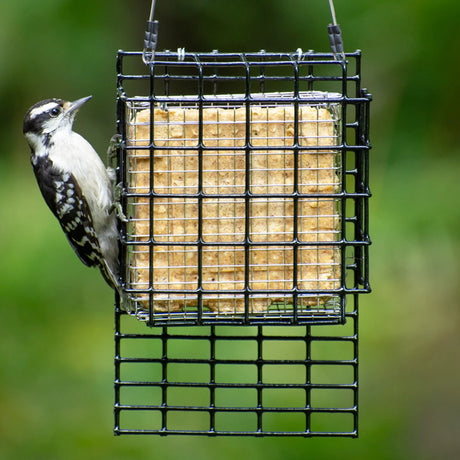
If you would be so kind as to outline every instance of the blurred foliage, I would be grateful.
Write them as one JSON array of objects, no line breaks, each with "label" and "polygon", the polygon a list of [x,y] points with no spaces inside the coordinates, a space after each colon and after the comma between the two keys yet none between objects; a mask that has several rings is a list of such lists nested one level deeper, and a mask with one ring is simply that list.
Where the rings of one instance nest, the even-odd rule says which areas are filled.
[{"label": "blurred foliage", "polygon": [[[112,321],[112,294],[96,271],[85,268],[74,255],[39,194],[29,163],[28,150],[21,134],[22,117],[29,106],[46,97],[78,98],[92,93],[94,98],[77,120],[77,128],[102,153],[115,130],[115,59],[118,48],[140,50],[150,0],[40,0],[0,1],[0,255],[0,297],[2,316],[0,323],[0,458],[37,460],[187,458],[288,458],[422,459],[459,458],[459,315],[460,233],[458,112],[459,68],[458,2],[454,0],[376,0],[334,1],[347,50],[363,49],[363,81],[375,98],[372,107],[372,165],[371,235],[373,240],[371,266],[373,293],[361,300],[361,431],[359,440],[325,439],[237,439],[112,437],[113,326]],[[330,21],[327,1],[278,0],[158,0],[156,15],[160,20],[159,48],[227,51],[328,49],[326,26]]]}]

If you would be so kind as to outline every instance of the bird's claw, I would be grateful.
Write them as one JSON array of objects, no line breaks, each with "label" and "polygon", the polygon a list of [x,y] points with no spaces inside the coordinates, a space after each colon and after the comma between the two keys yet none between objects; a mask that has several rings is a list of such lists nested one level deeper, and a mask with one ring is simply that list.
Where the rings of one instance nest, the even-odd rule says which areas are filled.
[{"label": "bird's claw", "polygon": [[118,149],[121,145],[122,138],[121,134],[116,134],[114,135],[113,135],[109,142],[109,146],[107,150],[107,156],[109,163],[109,164],[113,164],[114,160],[115,158],[116,160],[116,153]]},{"label": "bird's claw", "polygon": [[112,205],[111,212],[115,212],[118,218],[123,222],[129,222],[123,211],[121,203],[121,199],[123,188],[123,187],[122,183],[117,183],[119,184],[114,185],[113,189],[114,197],[114,201]]},{"label": "bird's claw", "polygon": [[123,212],[123,210],[120,202],[114,202],[112,206],[112,212],[114,212],[121,221],[126,223],[130,221],[129,220],[125,215]]}]

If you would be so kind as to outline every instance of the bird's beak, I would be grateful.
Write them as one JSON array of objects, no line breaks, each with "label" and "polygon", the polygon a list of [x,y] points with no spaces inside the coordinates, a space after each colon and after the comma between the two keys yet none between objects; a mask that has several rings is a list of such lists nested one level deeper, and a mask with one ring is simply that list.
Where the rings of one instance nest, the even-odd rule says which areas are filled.
[{"label": "bird's beak", "polygon": [[65,107],[66,113],[69,116],[76,113],[80,108],[80,107],[92,98],[92,96],[88,96],[74,101],[73,102],[69,102],[67,107]]},{"label": "bird's beak", "polygon": [[62,124],[68,124],[72,126],[76,115],[81,106],[87,102],[93,96],[89,96],[70,102],[65,102],[63,107],[65,111],[64,116],[62,120]]}]

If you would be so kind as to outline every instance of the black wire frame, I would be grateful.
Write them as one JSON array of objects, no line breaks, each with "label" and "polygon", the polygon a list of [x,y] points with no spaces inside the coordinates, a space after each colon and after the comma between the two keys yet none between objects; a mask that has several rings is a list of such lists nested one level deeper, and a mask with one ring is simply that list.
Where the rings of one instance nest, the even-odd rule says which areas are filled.
[{"label": "black wire frame", "polygon": [[147,328],[117,307],[115,316],[115,376],[114,435],[200,435],[211,436],[358,437],[358,294],[353,294],[353,306],[347,303],[346,324],[327,326],[213,326],[161,327]]},{"label": "black wire frame", "polygon": [[[213,101],[223,103],[227,94],[229,104],[239,103],[249,109],[255,93],[273,94],[263,100],[270,103],[290,102],[295,106],[297,117],[299,104],[309,102],[305,92],[328,90],[332,95],[326,101],[338,103],[341,108],[341,144],[334,147],[340,151],[342,184],[340,192],[335,194],[320,194],[321,198],[332,198],[339,201],[340,237],[338,241],[313,243],[317,249],[322,245],[340,247],[340,287],[327,291],[304,291],[296,286],[295,279],[292,289],[275,292],[293,299],[291,310],[258,315],[249,312],[250,296],[264,293],[250,290],[249,283],[249,256],[245,257],[245,288],[234,293],[245,297],[245,312],[235,315],[211,315],[203,309],[203,293],[219,294],[203,288],[200,279],[202,250],[206,245],[202,237],[202,224],[198,217],[198,241],[180,244],[185,248],[187,244],[198,249],[198,285],[195,291],[198,301],[196,312],[185,315],[169,313],[162,315],[155,311],[153,294],[171,294],[170,290],[161,290],[150,285],[146,291],[126,286],[127,297],[141,293],[148,296],[149,302],[147,323],[152,326],[233,324],[237,325],[302,324],[339,324],[345,321],[345,302],[349,294],[370,292],[368,261],[368,247],[370,243],[368,228],[369,169],[368,156],[370,146],[368,137],[370,96],[366,90],[361,88],[361,55],[359,51],[346,54],[346,61],[337,60],[332,53],[301,52],[291,53],[268,53],[264,51],[256,53],[187,53],[179,51],[156,52],[154,60],[147,67],[142,60],[142,53],[119,51],[117,65],[118,98],[117,102],[118,132],[122,139],[118,153],[118,180],[125,186],[121,204],[126,211],[130,199],[140,195],[126,192],[127,156],[131,148],[145,148],[152,157],[154,149],[162,149],[153,142],[153,118],[151,122],[150,145],[143,147],[129,147],[126,142],[127,130],[125,122],[127,103],[146,103],[152,115],[154,107],[167,105],[194,104],[199,108]],[[340,308],[334,311],[316,312],[299,308],[301,295],[331,295],[340,299]],[[128,250],[139,243],[127,237],[127,226],[122,224],[121,254],[122,276],[126,276]],[[296,253],[304,244],[294,234],[292,241],[287,243],[294,253],[293,270],[296,279]],[[244,195],[247,220],[249,200],[254,197],[248,186]],[[154,245],[171,244],[155,241],[152,234],[149,243],[151,263]],[[201,211],[203,201],[202,184],[198,184],[197,200]],[[246,236],[243,246],[246,252],[257,245]],[[290,91],[291,98],[280,98],[270,91]],[[198,147],[200,165],[206,148],[201,140]],[[293,150],[296,159],[302,148],[296,139]],[[248,159],[253,148],[248,140],[244,148]],[[297,199],[303,195],[295,193],[279,196]],[[151,191],[148,195],[152,203],[155,195],[152,184]],[[174,294],[190,294],[192,290],[188,290]],[[277,246],[278,242],[263,244]],[[232,196],[219,194],[219,198]],[[187,198],[196,197],[188,193]]]},{"label": "black wire frame", "polygon": [[[155,61],[148,74],[142,74],[141,53],[120,51],[118,55],[118,131],[122,140],[118,152],[118,178],[121,183],[126,176],[125,109],[131,91],[151,106],[180,99],[180,94],[192,94],[198,87],[196,103],[202,105],[204,92],[242,93],[242,103],[249,103],[252,91],[272,91],[282,87],[294,93],[293,104],[298,103],[300,91],[327,90],[338,91],[343,117],[341,146],[343,185],[339,198],[343,215],[340,244],[342,249],[342,287],[336,292],[343,300],[341,316],[332,320],[295,316],[284,318],[251,318],[247,315],[240,321],[207,321],[201,310],[193,321],[171,322],[156,319],[151,305],[148,326],[130,317],[121,307],[117,296],[115,314],[115,373],[114,434],[159,435],[330,437],[358,437],[358,302],[360,293],[370,292],[368,252],[369,144],[369,103],[372,97],[360,86],[361,52],[346,53],[346,62],[338,61],[329,53],[266,53],[240,54],[163,52],[155,54]],[[122,224],[121,259],[123,270],[129,241]],[[185,76],[176,70],[186,65],[199,70],[198,75]],[[242,66],[243,75],[225,74],[226,64],[230,67]],[[271,72],[271,67],[282,65],[290,70],[283,75]],[[136,61],[138,66],[127,70],[124,64],[125,59]],[[221,73],[209,71],[213,58],[221,64],[216,67]],[[126,192],[121,195],[124,210],[129,197]],[[258,73],[251,74],[252,65],[258,65]]]}]

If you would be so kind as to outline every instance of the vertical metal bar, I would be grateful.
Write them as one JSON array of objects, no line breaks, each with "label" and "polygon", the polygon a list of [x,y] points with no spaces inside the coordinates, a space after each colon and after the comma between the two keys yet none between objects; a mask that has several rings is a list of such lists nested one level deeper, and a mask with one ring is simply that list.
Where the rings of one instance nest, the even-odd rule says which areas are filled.
[{"label": "vertical metal bar", "polygon": [[[366,90],[362,89],[360,84],[357,88],[357,93],[359,90],[359,96],[364,98],[367,100],[363,103],[361,124],[362,122],[360,144],[366,147],[362,154],[363,161],[362,170],[363,168],[362,186],[362,190],[365,197],[363,200],[363,221],[362,225],[363,231],[363,240],[364,244],[362,258],[363,256],[362,284],[365,290],[370,291],[369,276],[369,246],[370,242],[369,235],[369,216],[368,201],[370,196],[369,183],[369,151],[371,147],[369,139],[370,113],[370,105],[371,97]],[[356,57],[357,61],[357,72],[359,76],[358,81],[361,82],[361,52],[358,52]]]},{"label": "vertical metal bar", "polygon": [[154,118],[155,96],[154,80],[155,70],[154,61],[149,66],[150,73],[149,84],[149,107],[150,111],[149,130],[149,241],[149,287],[148,285],[149,293],[148,301],[149,309],[148,325],[153,326],[155,322],[153,301],[154,299],[154,264],[154,247],[155,243],[154,232],[154,198],[155,194],[154,171],[154,151],[155,147],[154,134]]},{"label": "vertical metal bar", "polygon": [[358,196],[355,200],[356,217],[355,236],[355,240],[361,243],[356,246],[356,283],[355,288],[362,286],[365,290],[369,290],[368,257],[369,234],[368,207],[369,190],[368,186],[369,172],[369,141],[368,137],[369,121],[369,97],[359,84],[360,80],[360,53],[356,55],[357,64],[357,98],[365,99],[364,101],[360,101],[356,104],[357,132],[356,137],[357,145],[364,148],[356,150],[356,183]]},{"label": "vertical metal bar", "polygon": [[245,309],[245,323],[247,324],[249,320],[249,303],[250,281],[250,249],[251,245],[250,232],[251,195],[250,185],[251,171],[251,122],[250,79],[250,69],[249,64],[245,56],[241,53],[240,57],[245,67],[245,80],[246,84],[245,91],[245,142],[244,146],[245,152],[245,230],[244,246],[245,252],[244,283]]},{"label": "vertical metal bar", "polygon": [[347,247],[346,234],[346,203],[347,199],[346,182],[348,141],[347,138],[347,119],[348,113],[347,109],[348,99],[348,92],[347,87],[348,83],[347,78],[347,62],[344,60],[339,62],[342,72],[342,80],[341,78],[342,88],[341,115],[342,119],[341,128],[342,126],[341,141],[341,175],[342,179],[341,190],[341,240],[340,244],[341,262],[341,277],[340,286],[342,299],[341,300],[341,322],[345,323],[345,294],[344,292],[346,288],[346,251]]},{"label": "vertical metal bar", "polygon": [[[213,87],[213,95],[216,96],[217,94],[217,87],[218,75],[217,77],[218,71],[217,72],[218,66],[215,66],[214,69]],[[214,62],[217,62],[218,58],[216,56],[214,59]],[[217,50],[216,53],[217,55]]]},{"label": "vertical metal bar", "polygon": [[209,342],[210,340],[210,357],[209,361],[210,367],[210,383],[209,388],[210,394],[209,415],[210,419],[209,432],[211,433],[215,433],[215,386],[216,382],[215,378],[216,366],[216,352],[215,348],[216,342],[215,326],[211,326],[210,329]]},{"label": "vertical metal bar", "polygon": [[[259,90],[261,93],[265,93],[265,67],[262,63],[260,66],[260,70],[259,77],[260,77],[259,84]],[[263,57],[264,50],[261,50],[262,58],[261,56],[261,61],[264,62],[265,60],[264,55]]]},{"label": "vertical metal bar", "polygon": [[292,239],[293,261],[292,271],[293,275],[293,282],[291,287],[293,294],[292,303],[293,301],[293,316],[292,320],[296,325],[298,322],[298,293],[299,289],[298,282],[298,249],[299,245],[298,230],[299,210],[298,212],[299,186],[299,164],[300,160],[299,149],[300,145],[299,138],[299,69],[298,62],[291,58],[294,71],[294,122],[293,145],[294,164],[293,179],[293,192],[292,196],[293,200],[293,232]]},{"label": "vertical metal bar", "polygon": [[257,326],[257,433],[263,433],[263,388],[264,384],[263,379],[263,345],[264,341],[263,330],[263,326]]},{"label": "vertical metal bar", "polygon": [[305,326],[305,335],[306,355],[305,359],[306,371],[305,399],[306,417],[306,431],[307,433],[311,432],[311,388],[312,384],[311,363],[312,359],[311,352],[311,343],[312,339],[310,326]]},{"label": "vertical metal bar", "polygon": [[[125,97],[123,85],[123,53],[119,50],[117,58],[117,133],[121,138],[117,150],[117,166],[116,170],[117,184],[122,184],[122,190],[121,201],[122,209],[126,210],[127,206],[126,189],[127,189],[126,146],[126,105],[124,100],[121,99]],[[120,235],[120,239],[118,243],[119,248],[120,282],[123,290],[126,288],[126,262],[128,250],[126,245],[127,229],[127,223],[118,219],[118,227]]]},{"label": "vertical metal bar", "polygon": [[370,196],[369,183],[369,149],[371,148],[369,140],[370,106],[370,96],[364,91],[361,92],[366,95],[367,100],[364,107],[364,125],[363,142],[367,147],[364,153],[364,159],[365,163],[364,168],[364,189],[366,194],[366,198],[364,201],[364,235],[367,243],[364,248],[364,278],[363,283],[366,290],[370,291],[369,270],[369,246],[370,242],[369,235],[369,202],[368,200]]},{"label": "vertical metal bar", "polygon": [[[313,91],[314,89],[314,80],[313,76],[314,74],[314,68],[313,64],[309,64],[308,67],[308,79],[307,90],[309,91]],[[311,57],[310,55],[310,59],[313,59],[312,55]]]},{"label": "vertical metal bar", "polygon": [[164,82],[164,94],[165,96],[169,96],[170,92],[170,81],[169,68],[166,64],[164,67],[164,74],[163,78]]},{"label": "vertical metal bar", "polygon": [[[117,148],[117,183],[122,183],[124,192],[126,189],[126,168],[125,159],[126,155],[125,144],[126,135],[125,112],[125,104],[121,98],[124,93],[122,76],[123,72],[123,53],[119,51],[117,57],[117,63],[116,67],[117,73],[117,134],[121,135],[122,143],[122,147]],[[115,299],[115,307],[114,318],[115,326],[114,341],[115,347],[114,366],[115,370],[114,381],[114,434],[119,436],[120,430],[120,368],[121,364],[120,347],[121,336],[120,319],[121,312],[120,305],[120,296],[116,292]],[[121,237],[119,244],[119,255],[121,282],[123,289],[126,284],[126,279],[125,262],[127,249],[126,244],[122,244],[122,241],[126,241],[126,223],[122,223],[119,219],[118,223]],[[123,209],[127,209],[126,197],[123,192],[122,199],[122,203]]]},{"label": "vertical metal bar", "polygon": [[358,386],[359,378],[359,341],[358,339],[359,335],[358,312],[358,301],[358,294],[354,293],[353,296],[353,303],[354,307],[353,316],[353,336],[354,358],[354,363],[353,367],[354,371],[354,389],[353,396],[354,394],[353,402],[354,404],[353,409],[354,431],[353,435],[356,437],[358,436],[359,420],[358,421],[359,414],[358,410],[359,398],[359,384]]},{"label": "vertical metal bar", "polygon": [[168,431],[167,423],[168,401],[168,397],[167,393],[168,387],[168,332],[167,327],[163,327],[161,335],[162,349],[161,361],[162,371],[161,392],[162,390],[161,416],[161,431],[166,432]]},{"label": "vertical metal bar", "polygon": [[198,208],[198,215],[197,256],[198,274],[197,281],[198,285],[196,290],[198,299],[198,305],[197,320],[198,324],[202,324],[203,312],[203,301],[202,297],[203,293],[203,217],[203,152],[204,148],[203,133],[203,112],[204,90],[203,67],[198,56],[195,56],[195,60],[198,70],[198,156],[198,188],[197,192]]},{"label": "vertical metal bar", "polygon": [[[356,196],[354,200],[355,218],[355,231],[354,238],[356,242],[361,242],[354,247],[355,255],[355,273],[354,288],[358,289],[360,284],[363,284],[363,236],[363,209],[364,199],[360,196]],[[358,195],[364,193],[364,174],[363,153],[361,149],[356,149],[354,153],[355,155],[355,167],[356,171],[355,182],[355,193]],[[362,102],[358,102],[355,106],[356,117],[355,122],[357,125],[355,138],[357,147],[363,145],[364,112],[363,112],[364,106]],[[355,56],[356,68],[356,97],[359,98],[361,93],[360,86],[360,55]]]},{"label": "vertical metal bar", "polygon": [[119,296],[117,296],[117,302],[115,306],[115,332],[114,337],[115,345],[114,368],[115,368],[114,383],[114,391],[115,395],[114,406],[114,434],[119,436],[120,430],[120,392],[121,388],[120,383],[120,368],[121,364],[120,347],[121,336],[120,321],[120,311]]}]

